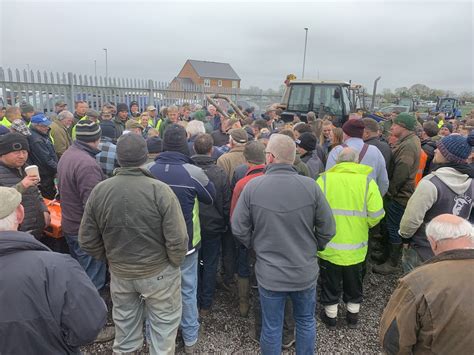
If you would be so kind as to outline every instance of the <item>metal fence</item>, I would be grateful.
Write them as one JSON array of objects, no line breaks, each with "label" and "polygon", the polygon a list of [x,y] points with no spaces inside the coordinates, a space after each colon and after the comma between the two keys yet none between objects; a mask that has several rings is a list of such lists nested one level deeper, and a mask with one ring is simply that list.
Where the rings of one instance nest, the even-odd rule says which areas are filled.
[{"label": "metal fence", "polygon": [[54,111],[54,103],[59,100],[65,101],[71,110],[74,106],[74,102],[80,100],[88,102],[91,108],[98,110],[106,103],[124,103],[128,105],[133,101],[137,101],[141,111],[151,104],[159,107],[175,104],[180,105],[186,103],[207,105],[206,95],[215,93],[229,95],[234,102],[241,105],[244,109],[250,106],[254,106],[258,112],[263,111],[269,104],[280,101],[280,95],[247,94],[241,89],[218,87],[206,87],[202,85],[183,85],[179,83],[139,79],[108,78],[67,73],[40,72],[13,70],[9,68],[5,70],[0,66],[0,106],[17,105],[21,102],[25,101],[31,104],[39,111],[50,112]]}]

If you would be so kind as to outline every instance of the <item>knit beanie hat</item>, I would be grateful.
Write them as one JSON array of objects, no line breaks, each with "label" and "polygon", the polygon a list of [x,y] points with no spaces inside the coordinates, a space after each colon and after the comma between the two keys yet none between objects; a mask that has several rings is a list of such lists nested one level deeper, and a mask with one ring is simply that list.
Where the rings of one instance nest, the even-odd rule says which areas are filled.
[{"label": "knit beanie hat", "polygon": [[437,147],[441,153],[448,161],[461,164],[466,163],[474,145],[474,133],[470,132],[472,133],[467,137],[462,136],[457,134],[452,134],[443,138],[439,142]]},{"label": "knit beanie hat", "polygon": [[311,133],[309,132],[305,132],[300,135],[299,139],[295,141],[297,145],[307,151],[314,151],[316,147],[317,141],[316,137]]},{"label": "knit beanie hat", "polygon": [[253,164],[264,164],[265,162],[265,147],[261,142],[255,141],[250,141],[245,145],[244,149],[243,154],[247,162]]},{"label": "knit beanie hat", "polygon": [[145,140],[141,135],[135,134],[125,134],[120,137],[117,142],[116,149],[116,154],[118,162],[122,167],[138,167],[142,165],[147,161],[148,157],[148,153],[147,144]]},{"label": "knit beanie hat", "polygon": [[0,136],[0,156],[7,154],[14,151],[29,150],[29,146],[27,137],[19,133],[15,132],[11,132]]},{"label": "knit beanie hat", "polygon": [[346,121],[342,127],[343,132],[347,135],[351,137],[358,138],[362,138],[363,136],[365,126],[363,120],[361,119],[348,119],[350,120]]},{"label": "knit beanie hat", "polygon": [[119,103],[117,106],[117,112],[121,112],[124,111],[128,112],[128,106],[124,103]]},{"label": "knit beanie hat", "polygon": [[94,142],[100,139],[101,135],[101,130],[100,126],[96,123],[89,120],[81,120],[75,125],[76,135],[76,139],[83,142]]},{"label": "knit beanie hat", "polygon": [[163,144],[161,138],[157,137],[159,136],[153,136],[155,137],[151,137],[146,140],[148,151],[151,154],[161,153],[162,151],[162,146]]},{"label": "knit beanie hat", "polygon": [[407,130],[414,131],[416,126],[417,122],[415,117],[407,113],[400,113],[395,119],[393,123],[394,123],[407,129]]},{"label": "knit beanie hat", "polygon": [[442,125],[442,128],[447,128],[451,134],[452,132],[453,134],[453,125],[450,123],[446,123]]},{"label": "knit beanie hat", "polygon": [[25,113],[33,112],[35,111],[34,106],[26,102],[22,102],[19,106],[22,114],[27,114]]},{"label": "knit beanie hat", "polygon": [[116,139],[116,131],[115,126],[113,122],[109,120],[104,121],[100,122],[100,126],[102,134],[102,135],[111,139],[114,140]]},{"label": "knit beanie hat", "polygon": [[188,146],[187,141],[187,135],[185,129],[181,126],[176,124],[172,124],[165,129],[163,140],[163,152],[170,151],[174,151],[179,152],[187,156],[190,155]]}]

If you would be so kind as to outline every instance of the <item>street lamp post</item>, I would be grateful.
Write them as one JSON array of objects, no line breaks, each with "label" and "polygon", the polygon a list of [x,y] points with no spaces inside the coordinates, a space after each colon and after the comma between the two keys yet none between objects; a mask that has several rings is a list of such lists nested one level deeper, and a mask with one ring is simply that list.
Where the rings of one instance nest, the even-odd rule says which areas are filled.
[{"label": "street lamp post", "polygon": [[307,45],[308,28],[304,28],[305,32],[305,44],[304,49],[303,66],[302,75],[302,79],[304,78],[305,68],[306,53]]},{"label": "street lamp post", "polygon": [[103,48],[103,49],[105,52],[105,63],[106,69],[105,67],[106,71],[105,76],[106,83],[108,83],[108,50],[107,48]]},{"label": "street lamp post", "polygon": [[94,60],[94,69],[95,77],[97,77],[97,60]]}]

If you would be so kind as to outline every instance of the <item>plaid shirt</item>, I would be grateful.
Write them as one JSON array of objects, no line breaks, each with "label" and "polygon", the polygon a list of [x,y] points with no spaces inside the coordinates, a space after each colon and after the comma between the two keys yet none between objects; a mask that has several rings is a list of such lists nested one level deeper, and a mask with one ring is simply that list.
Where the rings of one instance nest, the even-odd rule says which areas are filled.
[{"label": "plaid shirt", "polygon": [[116,145],[112,143],[112,139],[102,136],[100,142],[97,148],[102,151],[96,155],[96,159],[102,170],[107,177],[111,177],[114,169],[119,166],[116,157]]}]

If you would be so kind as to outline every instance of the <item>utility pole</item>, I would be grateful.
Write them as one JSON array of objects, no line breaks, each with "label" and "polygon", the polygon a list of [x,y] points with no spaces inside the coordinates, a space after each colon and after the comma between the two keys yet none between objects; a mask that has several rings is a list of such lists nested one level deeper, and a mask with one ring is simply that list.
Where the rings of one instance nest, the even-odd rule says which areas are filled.
[{"label": "utility pole", "polygon": [[105,65],[106,67],[105,80],[108,86],[108,50],[107,48],[103,48],[103,49],[105,52]]},{"label": "utility pole", "polygon": [[308,28],[304,28],[305,32],[305,44],[304,49],[303,66],[302,75],[302,79],[304,79],[305,67],[306,54],[307,44]]},{"label": "utility pole", "polygon": [[94,60],[94,69],[95,77],[97,77],[97,60]]}]

